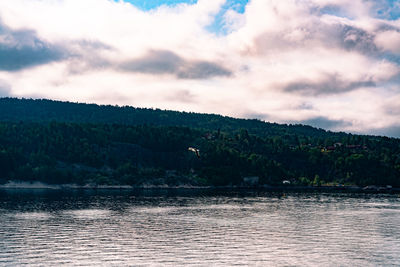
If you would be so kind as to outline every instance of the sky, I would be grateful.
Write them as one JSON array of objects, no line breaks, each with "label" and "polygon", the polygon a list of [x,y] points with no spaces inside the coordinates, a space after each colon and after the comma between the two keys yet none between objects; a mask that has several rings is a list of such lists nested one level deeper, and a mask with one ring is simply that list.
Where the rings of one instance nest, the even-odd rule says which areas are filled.
[{"label": "sky", "polygon": [[41,98],[78,102],[120,105],[219,114],[242,118],[254,118],[277,123],[307,124],[329,130],[400,137],[400,1],[384,0],[138,0],[1,0],[0,5],[0,97]]}]

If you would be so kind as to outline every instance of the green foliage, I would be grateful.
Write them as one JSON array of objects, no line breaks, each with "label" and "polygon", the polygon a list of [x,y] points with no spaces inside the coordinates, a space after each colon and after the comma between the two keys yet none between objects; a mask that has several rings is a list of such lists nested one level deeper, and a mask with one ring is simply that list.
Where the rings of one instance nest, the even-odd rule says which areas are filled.
[{"label": "green foliage", "polygon": [[[392,138],[333,133],[307,126],[270,124],[255,120],[239,120],[222,116],[154,110],[66,103],[46,100],[21,100],[0,98],[0,182],[10,179],[54,183],[101,184],[112,185],[119,184],[138,185],[142,184],[197,185],[241,185],[245,176],[259,176],[259,184],[282,184],[282,180],[290,180],[297,184],[318,186],[328,183],[339,183],[365,185],[371,184],[400,186],[400,140]],[[200,150],[199,155],[188,150],[189,146]]]},{"label": "green foliage", "polygon": [[321,180],[319,176],[320,175],[315,175],[314,179],[312,184],[315,186],[321,186]]},{"label": "green foliage", "polygon": [[312,184],[310,180],[306,177],[299,177],[298,180],[298,182],[300,185],[307,186]]}]

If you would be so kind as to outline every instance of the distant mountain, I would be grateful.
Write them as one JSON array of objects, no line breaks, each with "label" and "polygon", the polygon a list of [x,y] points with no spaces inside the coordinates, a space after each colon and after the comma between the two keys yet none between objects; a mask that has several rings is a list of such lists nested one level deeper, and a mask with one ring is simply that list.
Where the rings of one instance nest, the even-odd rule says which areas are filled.
[{"label": "distant mountain", "polygon": [[233,132],[242,129],[247,129],[249,133],[266,136],[289,134],[294,134],[325,137],[329,135],[343,136],[343,133],[335,133],[305,125],[289,125],[265,122],[255,119],[240,119],[224,116],[212,114],[204,114],[189,112],[182,112],[156,109],[136,108],[128,106],[119,106],[88,104],[56,101],[43,99],[36,100],[30,99],[4,98],[0,98],[0,121],[48,122],[50,121],[84,123],[98,123],[130,125],[142,125],[144,124],[156,126],[181,126],[213,130],[217,130]]}]

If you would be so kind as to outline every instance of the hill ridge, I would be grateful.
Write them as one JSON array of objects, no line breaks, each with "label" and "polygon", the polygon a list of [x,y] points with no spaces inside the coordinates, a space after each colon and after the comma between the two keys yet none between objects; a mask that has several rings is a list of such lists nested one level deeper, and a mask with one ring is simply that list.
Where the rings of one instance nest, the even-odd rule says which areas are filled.
[{"label": "hill ridge", "polygon": [[57,121],[83,123],[114,123],[126,125],[140,125],[144,124],[164,126],[178,126],[198,128],[213,130],[237,131],[243,128],[248,130],[251,134],[268,135],[275,135],[279,134],[283,131],[305,135],[309,134],[325,136],[328,135],[345,135],[348,133],[340,132],[335,132],[307,125],[299,124],[282,124],[254,119],[238,118],[217,114],[167,110],[148,108],[141,108],[130,106],[109,105],[90,103],[83,103],[45,99],[4,98],[0,98],[0,121],[25,121],[38,122]]}]

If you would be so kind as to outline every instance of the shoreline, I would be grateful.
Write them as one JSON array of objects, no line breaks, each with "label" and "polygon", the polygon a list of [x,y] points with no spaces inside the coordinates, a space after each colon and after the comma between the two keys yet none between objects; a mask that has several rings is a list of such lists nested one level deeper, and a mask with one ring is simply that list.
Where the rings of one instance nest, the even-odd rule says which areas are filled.
[{"label": "shoreline", "polygon": [[18,190],[22,189],[45,190],[45,189],[52,190],[128,190],[204,190],[241,190],[264,191],[272,191],[315,192],[333,192],[356,193],[379,193],[396,194],[400,193],[400,188],[383,187],[373,186],[361,187],[353,185],[351,186],[310,186],[288,185],[269,185],[247,186],[204,186],[182,185],[178,186],[160,185],[144,185],[140,186],[122,185],[102,185],[88,184],[84,185],[68,184],[60,184],[54,185],[37,182],[32,183],[15,181],[9,181],[8,183],[0,185],[0,189],[13,189]]}]

